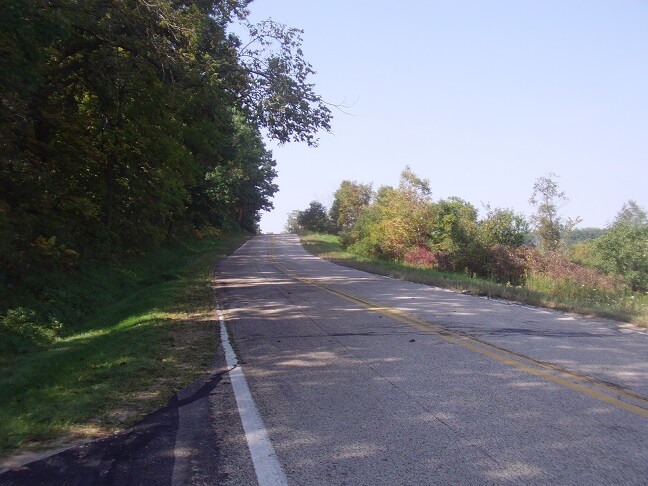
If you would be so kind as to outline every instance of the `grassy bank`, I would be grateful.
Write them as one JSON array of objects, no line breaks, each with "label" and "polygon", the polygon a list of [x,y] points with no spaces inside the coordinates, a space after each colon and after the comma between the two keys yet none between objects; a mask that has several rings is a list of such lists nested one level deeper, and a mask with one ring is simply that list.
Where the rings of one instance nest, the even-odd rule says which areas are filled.
[{"label": "grassy bank", "polygon": [[62,325],[60,337],[46,347],[26,353],[3,356],[0,366],[0,456],[5,456],[19,449],[34,448],[105,434],[123,428],[164,403],[174,392],[200,375],[210,365],[219,337],[214,311],[210,272],[216,260],[228,254],[246,239],[246,234],[238,234],[180,242],[142,258],[117,265],[81,269],[67,274],[43,276],[51,300],[38,304],[25,297],[26,305],[43,306],[55,314]]},{"label": "grassy bank", "polygon": [[455,273],[444,272],[432,269],[416,268],[397,262],[366,257],[352,253],[343,248],[338,237],[331,235],[313,234],[301,237],[304,247],[311,253],[329,261],[368,272],[414,282],[451,289],[491,298],[500,298],[543,307],[590,315],[612,318],[648,327],[648,295],[633,294],[619,295],[605,295],[599,291],[593,292],[578,285],[560,286],[547,279],[535,277],[522,286],[513,286],[501,284],[488,280]]}]

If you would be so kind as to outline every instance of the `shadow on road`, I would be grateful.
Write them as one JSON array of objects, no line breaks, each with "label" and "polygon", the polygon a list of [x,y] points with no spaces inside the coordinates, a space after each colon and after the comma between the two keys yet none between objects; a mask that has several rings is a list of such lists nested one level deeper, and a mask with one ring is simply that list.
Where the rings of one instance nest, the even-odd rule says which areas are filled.
[{"label": "shadow on road", "polygon": [[181,400],[175,395],[170,399],[166,406],[148,415],[141,421],[129,429],[109,437],[71,448],[51,456],[8,471],[0,475],[0,485],[61,485],[78,486],[92,485],[96,486],[109,485],[164,485],[171,484],[175,459],[174,452],[179,419],[178,408],[205,398],[218,386],[226,370],[201,379],[204,383],[191,385],[199,387],[189,396]]}]

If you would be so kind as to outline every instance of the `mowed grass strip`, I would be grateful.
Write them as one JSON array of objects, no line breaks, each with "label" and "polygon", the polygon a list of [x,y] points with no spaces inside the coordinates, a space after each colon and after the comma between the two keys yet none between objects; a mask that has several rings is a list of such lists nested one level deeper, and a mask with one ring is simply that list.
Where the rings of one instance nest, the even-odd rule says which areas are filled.
[{"label": "mowed grass strip", "polygon": [[[0,458],[19,451],[64,445],[80,439],[98,437],[124,428],[165,403],[174,393],[206,371],[211,364],[219,338],[218,322],[215,315],[210,272],[217,260],[227,255],[247,239],[240,233],[224,237],[185,242],[140,259],[129,267],[121,267],[121,273],[132,274],[131,280],[93,278],[90,272],[78,277],[82,282],[72,282],[67,291],[77,285],[95,285],[98,292],[124,293],[112,286],[128,287],[127,296],[94,311],[91,318],[66,325],[74,330],[45,349],[4,361],[0,370]],[[142,273],[142,264],[150,270]]]},{"label": "mowed grass strip", "polygon": [[622,297],[613,296],[603,299],[592,299],[580,298],[580,287],[577,283],[573,288],[561,288],[558,292],[548,283],[544,287],[538,276],[531,279],[532,288],[525,286],[514,286],[502,284],[481,278],[431,269],[413,267],[397,262],[372,258],[355,254],[346,250],[336,235],[318,234],[312,234],[299,237],[307,251],[326,260],[342,265],[380,275],[384,275],[403,280],[465,292],[490,298],[504,299],[531,305],[583,314],[610,318],[633,323],[639,326],[648,327],[648,295],[633,294]]}]

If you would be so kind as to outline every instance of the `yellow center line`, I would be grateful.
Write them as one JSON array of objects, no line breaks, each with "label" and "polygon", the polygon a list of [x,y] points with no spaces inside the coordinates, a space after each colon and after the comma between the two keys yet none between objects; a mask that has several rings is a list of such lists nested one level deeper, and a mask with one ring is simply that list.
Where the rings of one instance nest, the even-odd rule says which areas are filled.
[{"label": "yellow center line", "polygon": [[[416,317],[396,308],[385,306],[319,282],[309,277],[301,275],[279,262],[271,249],[270,259],[275,266],[284,273],[304,283],[321,289],[355,304],[359,304],[367,309],[395,320],[424,333],[434,335],[447,342],[481,354],[502,363],[538,377],[542,378],[608,404],[648,419],[648,398],[614,387],[590,377],[566,370],[550,363],[546,363],[487,342],[474,337]],[[629,400],[646,406],[641,406],[622,400],[620,397]]]}]

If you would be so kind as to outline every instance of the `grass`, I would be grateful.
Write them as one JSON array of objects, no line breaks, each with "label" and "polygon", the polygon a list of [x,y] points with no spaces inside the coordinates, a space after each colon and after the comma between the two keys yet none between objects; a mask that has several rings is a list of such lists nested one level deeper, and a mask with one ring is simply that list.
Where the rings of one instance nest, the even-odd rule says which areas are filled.
[{"label": "grass", "polygon": [[206,371],[211,363],[219,338],[217,321],[215,317],[210,272],[216,260],[228,254],[247,238],[243,233],[225,237],[187,241],[119,266],[86,269],[70,275],[50,278],[48,283],[60,279],[61,283],[53,292],[59,300],[48,302],[50,308],[67,304],[70,308],[63,312],[64,335],[47,348],[20,355],[5,357],[0,365],[0,457],[10,455],[18,450],[35,449],[89,437],[96,437],[122,429],[166,402],[172,394]]},{"label": "grass", "polygon": [[514,286],[501,284],[485,279],[431,269],[416,268],[397,262],[366,257],[349,252],[342,245],[336,235],[313,234],[300,237],[302,242],[307,251],[328,261],[376,274],[419,283],[455,290],[490,298],[499,298],[537,306],[589,315],[611,318],[633,323],[648,328],[648,295],[633,294],[621,295],[604,295],[600,292],[585,291],[579,284],[562,282],[558,284],[550,279],[534,276],[523,286]]}]

